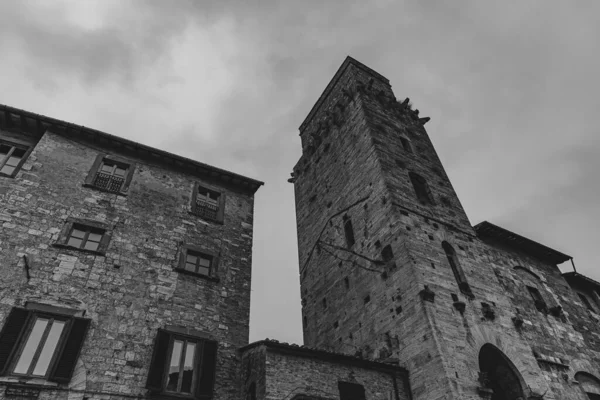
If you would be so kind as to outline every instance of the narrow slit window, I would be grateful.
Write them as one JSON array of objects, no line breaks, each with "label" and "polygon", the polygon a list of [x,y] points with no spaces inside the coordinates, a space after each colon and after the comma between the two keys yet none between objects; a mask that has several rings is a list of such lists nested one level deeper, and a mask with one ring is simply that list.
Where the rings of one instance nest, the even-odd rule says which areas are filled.
[{"label": "narrow slit window", "polygon": [[16,173],[28,150],[27,148],[5,143],[0,142],[0,175],[12,176]]},{"label": "narrow slit window", "polygon": [[352,223],[350,218],[346,216],[345,216],[343,220],[345,239],[347,248],[352,248],[355,243],[355,238]]},{"label": "narrow slit window", "polygon": [[442,246],[454,276],[459,288],[462,293],[472,297],[472,292],[467,282],[466,277],[462,268],[455,250],[447,241],[443,241]]},{"label": "narrow slit window", "polygon": [[413,150],[410,142],[407,138],[403,137],[400,137],[400,139],[402,146],[404,150],[405,151],[409,153],[413,153]]},{"label": "narrow slit window", "polygon": [[414,189],[418,201],[424,204],[434,204],[433,197],[432,193],[426,180],[421,176],[413,172],[409,172],[409,177]]},{"label": "narrow slit window", "polygon": [[537,310],[541,312],[546,312],[547,310],[547,306],[540,292],[537,288],[529,286],[527,286],[527,289],[532,299]]}]

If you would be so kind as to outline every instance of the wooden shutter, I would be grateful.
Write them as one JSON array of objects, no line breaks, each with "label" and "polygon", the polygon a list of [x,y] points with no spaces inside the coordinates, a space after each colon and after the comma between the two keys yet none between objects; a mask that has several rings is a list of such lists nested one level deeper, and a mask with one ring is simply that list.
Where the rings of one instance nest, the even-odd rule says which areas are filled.
[{"label": "wooden shutter", "polygon": [[151,363],[149,370],[146,386],[149,389],[153,391],[161,391],[163,388],[164,375],[167,362],[170,335],[166,330],[159,329],[155,341]]},{"label": "wooden shutter", "polygon": [[94,180],[100,166],[103,160],[106,155],[104,154],[98,154],[91,167],[85,180],[85,184],[88,185],[93,185]]},{"label": "wooden shutter", "polygon": [[217,214],[217,221],[223,223],[224,219],[225,200],[226,196],[225,193],[221,192],[220,194],[219,203],[219,208]]},{"label": "wooden shutter", "polygon": [[342,382],[338,382],[338,386],[340,394],[340,400],[364,400],[366,399],[365,395],[365,391],[363,386],[359,384],[347,382]]},{"label": "wooden shutter", "polygon": [[81,318],[74,317],[71,321],[69,330],[53,368],[48,379],[51,381],[66,383],[70,381],[83,344],[90,324],[90,320]]},{"label": "wooden shutter", "polygon": [[128,169],[126,177],[120,191],[122,193],[127,193],[132,180],[136,165],[135,163],[131,163],[133,164],[128,164]]},{"label": "wooden shutter", "polygon": [[190,210],[192,213],[196,213],[196,204],[198,193],[199,187],[199,183],[195,182],[192,187],[191,206]]},{"label": "wooden shutter", "polygon": [[30,312],[27,310],[20,308],[12,308],[6,319],[0,335],[0,375],[4,375],[9,364],[12,353],[17,347],[19,340],[22,336],[22,333],[26,325]]},{"label": "wooden shutter", "polygon": [[98,252],[103,254],[107,252],[108,247],[110,243],[111,237],[111,232],[107,230],[105,230],[102,236],[99,246],[97,250]]},{"label": "wooden shutter", "polygon": [[211,341],[205,341],[203,346],[202,357],[200,368],[200,373],[196,393],[197,399],[212,399],[214,386],[217,355],[217,342]]}]

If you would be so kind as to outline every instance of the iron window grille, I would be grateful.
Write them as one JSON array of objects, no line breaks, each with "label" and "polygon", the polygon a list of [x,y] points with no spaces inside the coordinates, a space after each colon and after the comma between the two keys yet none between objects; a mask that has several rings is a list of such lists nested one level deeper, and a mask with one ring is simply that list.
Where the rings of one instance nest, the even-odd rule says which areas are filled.
[{"label": "iron window grille", "polygon": [[204,219],[217,222],[223,222],[225,198],[225,194],[213,189],[210,189],[197,183],[194,187],[194,192],[192,198],[192,213]]},{"label": "iron window grille", "polygon": [[213,393],[217,355],[217,342],[194,336],[159,329],[155,342],[153,354],[146,387],[154,394],[160,394],[199,399],[211,399]]},{"label": "iron window grille", "polygon": [[85,180],[84,186],[96,189],[102,191],[122,195],[127,195],[135,168],[135,164],[129,162],[120,158],[104,154],[100,154],[96,158]]},{"label": "iron window grille", "polygon": [[15,307],[10,312],[0,334],[0,375],[10,375],[41,378],[53,381],[65,383],[70,381],[89,326],[90,321],[86,319],[70,316],[30,310]]},{"label": "iron window grille", "polygon": [[12,177],[17,173],[29,152],[29,147],[16,145],[6,142],[0,142],[0,175]]}]

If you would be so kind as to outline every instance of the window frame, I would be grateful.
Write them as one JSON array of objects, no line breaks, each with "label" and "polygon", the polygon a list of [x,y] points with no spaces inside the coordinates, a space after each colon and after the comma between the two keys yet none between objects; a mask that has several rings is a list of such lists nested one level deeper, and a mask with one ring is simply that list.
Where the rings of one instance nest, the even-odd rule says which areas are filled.
[{"label": "window frame", "polygon": [[[436,205],[434,198],[433,193],[430,186],[425,177],[415,172],[411,171],[408,173],[410,182],[413,187],[413,190],[418,201],[420,203],[424,205]],[[422,188],[422,190],[418,190],[417,187]]]},{"label": "window frame", "polygon": [[[4,349],[0,349],[0,376],[12,376],[21,379],[39,379],[61,383],[68,383],[71,379],[89,330],[91,320],[77,316],[78,311],[36,303],[27,303],[25,308],[13,307],[7,315],[0,331],[0,338],[4,339],[12,347],[7,353]],[[15,369],[22,356],[31,335],[36,322],[39,318],[50,319],[52,323],[45,327],[43,335],[38,343],[33,357],[27,367],[27,373],[16,373]],[[50,330],[55,321],[64,321],[65,323],[52,354],[44,375],[32,375],[44,347]]]},{"label": "window frame", "polygon": [[[209,334],[182,327],[167,326],[164,328],[159,328],[154,343],[151,364],[149,368],[146,386],[151,392],[151,396],[157,396],[161,398],[186,399],[210,399],[214,394],[218,356],[218,342],[212,338]],[[167,391],[167,387],[169,376],[168,372],[175,340],[182,340],[186,345],[189,341],[195,343],[194,364],[195,373],[192,379],[192,383],[190,393],[186,393]],[[199,395],[198,392],[200,388],[198,385],[205,367],[206,346],[209,342],[214,348],[214,363],[212,366],[212,379],[211,395]],[[156,385],[152,378],[159,378],[155,376],[152,376],[158,372],[163,374],[160,378],[160,388]],[[164,340],[167,340],[165,354],[160,354],[161,346],[165,346]],[[178,388],[180,385],[179,381],[183,378],[181,376],[178,380]],[[182,349],[182,355],[185,351],[185,345]],[[183,358],[180,363],[184,362]]]},{"label": "window frame", "polygon": [[[174,270],[180,273],[212,281],[219,282],[219,264],[220,258],[218,253],[209,250],[203,247],[196,246],[187,244],[183,244],[180,249],[179,254],[179,259],[177,265]],[[211,264],[209,270],[211,274],[206,275],[190,271],[185,269],[186,259],[189,250],[200,255],[211,257]]]},{"label": "window frame", "polygon": [[[207,221],[222,224],[224,223],[224,217],[225,203],[226,195],[224,191],[213,186],[205,184],[206,183],[195,182],[192,187],[192,193],[190,205],[190,213],[197,217],[201,218]],[[199,190],[202,188],[208,192],[219,193],[218,207],[215,218],[212,218],[205,215],[201,215],[197,202],[198,198]]]},{"label": "window frame", "polygon": [[[101,222],[77,218],[72,217],[68,217],[56,241],[53,245],[55,247],[74,250],[77,251],[100,255],[105,255],[108,249],[111,240],[112,232],[109,228],[109,225]],[[104,231],[99,245],[97,249],[93,250],[75,247],[68,244],[71,233],[76,225],[91,229]]]},{"label": "window frame", "polygon": [[[98,154],[95,159],[90,169],[83,185],[85,187],[112,194],[124,196],[128,195],[130,186],[136,167],[136,163],[130,161],[119,157],[107,154]],[[126,170],[123,183],[118,191],[113,191],[103,187],[96,185],[96,178],[102,167],[102,166],[109,163]]]},{"label": "window frame", "polygon": [[528,292],[530,297],[532,300],[537,311],[544,313],[548,313],[548,306],[541,292],[537,287],[526,285],[526,288]]},{"label": "window frame", "polygon": [[474,298],[474,295],[471,289],[459,259],[456,251],[452,245],[448,241],[444,240],[442,243],[442,248],[444,252],[449,265],[452,271],[460,291],[462,293],[470,298]]},{"label": "window frame", "polygon": [[18,173],[21,169],[23,165],[33,150],[34,146],[29,143],[11,138],[9,139],[0,136],[0,145],[5,145],[13,147],[7,156],[5,160],[0,160],[0,171],[5,164],[8,159],[14,150],[14,148],[18,148],[26,151],[23,156],[15,167],[14,171],[10,174],[0,172],[0,177],[11,178],[15,178]]}]

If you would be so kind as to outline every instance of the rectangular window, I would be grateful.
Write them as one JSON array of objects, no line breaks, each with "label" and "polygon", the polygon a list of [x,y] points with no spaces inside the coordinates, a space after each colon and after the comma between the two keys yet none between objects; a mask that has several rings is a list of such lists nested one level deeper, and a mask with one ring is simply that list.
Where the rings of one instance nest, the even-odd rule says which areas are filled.
[{"label": "rectangular window", "polygon": [[25,159],[29,149],[25,146],[16,145],[5,142],[0,142],[0,175],[12,177],[15,176]]},{"label": "rectangular window", "polygon": [[225,198],[225,194],[198,184],[194,184],[194,192],[192,198],[192,213],[207,220],[219,222],[223,222]]},{"label": "rectangular window", "polygon": [[348,216],[344,216],[343,221],[344,229],[344,233],[346,242],[346,246],[347,248],[351,248],[354,246],[355,242],[355,238],[352,224],[351,220]]},{"label": "rectangular window", "polygon": [[89,325],[89,320],[68,315],[56,314],[19,308],[13,308],[9,314],[0,335],[0,374],[4,374],[43,378],[59,382],[68,382],[71,377]]},{"label": "rectangular window", "polygon": [[213,280],[218,280],[217,271],[219,258],[217,253],[199,247],[188,245],[183,245],[180,250],[179,261],[176,271]]},{"label": "rectangular window", "polygon": [[409,177],[414,189],[418,201],[424,204],[429,204],[433,205],[434,203],[433,196],[426,180],[421,176],[413,172],[409,172]]},{"label": "rectangular window", "polygon": [[366,400],[365,391],[364,386],[359,384],[347,382],[338,381],[338,387],[340,395],[340,400]]},{"label": "rectangular window", "polygon": [[135,165],[118,157],[111,156],[104,154],[99,154],[96,158],[91,168],[85,181],[84,186],[111,193],[126,195],[128,191],[133,175],[135,169]]},{"label": "rectangular window", "polygon": [[154,392],[176,395],[185,397],[204,398],[211,398],[213,391],[217,352],[217,342],[191,335],[172,332],[167,330],[159,329],[155,343],[153,357],[148,376],[147,387]]},{"label": "rectangular window", "polygon": [[211,272],[212,256],[189,250],[186,253],[185,264],[184,268],[186,271],[201,275],[211,276]]},{"label": "rectangular window", "polygon": [[71,247],[93,251],[98,251],[103,237],[105,233],[105,230],[79,224],[73,224],[73,225],[66,244]]},{"label": "rectangular window", "polygon": [[400,137],[401,143],[404,150],[409,153],[413,153],[412,147],[409,140],[403,137]]}]

